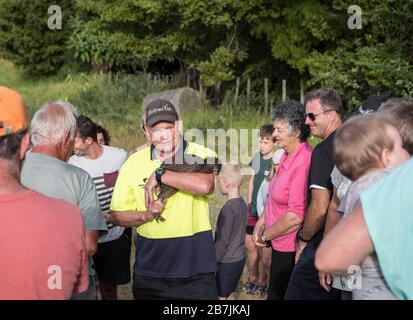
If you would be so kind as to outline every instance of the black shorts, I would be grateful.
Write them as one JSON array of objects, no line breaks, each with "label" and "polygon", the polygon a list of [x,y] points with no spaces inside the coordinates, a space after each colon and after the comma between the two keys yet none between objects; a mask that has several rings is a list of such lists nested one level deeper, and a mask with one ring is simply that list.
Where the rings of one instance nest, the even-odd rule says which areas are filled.
[{"label": "black shorts", "polygon": [[218,296],[221,297],[228,297],[231,293],[235,291],[239,280],[242,274],[245,264],[245,258],[237,262],[231,263],[218,263],[218,270],[216,276]]},{"label": "black shorts", "polygon": [[217,300],[215,273],[200,274],[187,278],[161,278],[139,275],[135,273],[133,283],[133,295],[135,300]]},{"label": "black shorts", "polygon": [[120,285],[129,283],[131,279],[130,261],[131,253],[131,228],[126,228],[119,239],[102,243],[98,243],[97,250],[93,258],[96,272],[100,281],[114,285]]}]

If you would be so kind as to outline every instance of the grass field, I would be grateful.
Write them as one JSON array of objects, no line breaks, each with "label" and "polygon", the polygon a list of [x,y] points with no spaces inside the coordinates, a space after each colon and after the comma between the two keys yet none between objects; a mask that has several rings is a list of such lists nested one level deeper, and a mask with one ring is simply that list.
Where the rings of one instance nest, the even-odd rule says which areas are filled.
[{"label": "grass field", "polygon": [[[12,88],[23,94],[30,117],[44,102],[58,100],[68,101],[76,107],[79,114],[85,114],[109,130],[112,137],[112,144],[129,150],[144,142],[144,137],[139,128],[141,116],[141,105],[145,95],[168,89],[168,84],[159,82],[155,84],[144,75],[110,75],[92,74],[58,75],[52,77],[37,79],[29,78],[11,63],[0,59],[0,85]],[[257,128],[270,121],[269,116],[261,114],[257,108],[245,108],[241,103],[236,106],[224,102],[218,109],[207,104],[199,110],[181,113],[185,130],[197,128],[206,133],[207,129],[225,129],[233,128],[236,130]]]}]

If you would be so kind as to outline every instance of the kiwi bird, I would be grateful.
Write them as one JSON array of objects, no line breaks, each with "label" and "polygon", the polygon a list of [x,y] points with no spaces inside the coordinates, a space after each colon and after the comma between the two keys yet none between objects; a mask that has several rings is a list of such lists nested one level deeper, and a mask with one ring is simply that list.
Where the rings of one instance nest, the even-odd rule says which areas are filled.
[{"label": "kiwi bird", "polygon": [[[192,156],[185,155],[184,159],[179,159],[180,161],[174,158],[165,161],[160,165],[166,170],[177,172],[190,172],[209,173],[213,173],[214,175],[218,175],[221,169],[222,165],[217,158],[209,158],[203,159],[199,157],[190,155]],[[165,184],[161,184],[159,193],[158,194],[158,201],[163,201],[169,198],[175,194],[179,190],[175,188]],[[161,212],[155,214],[155,220],[160,223],[166,219],[161,216]]]}]

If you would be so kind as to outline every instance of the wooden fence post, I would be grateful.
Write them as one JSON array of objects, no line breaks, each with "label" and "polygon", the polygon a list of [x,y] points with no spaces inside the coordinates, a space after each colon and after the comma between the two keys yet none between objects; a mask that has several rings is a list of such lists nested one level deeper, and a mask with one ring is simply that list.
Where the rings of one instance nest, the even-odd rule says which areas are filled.
[{"label": "wooden fence post", "polygon": [[236,106],[238,98],[239,94],[240,79],[238,76],[236,79],[236,85],[235,92],[234,103]]},{"label": "wooden fence post", "polygon": [[268,98],[268,78],[265,78],[264,81],[264,101],[265,109],[265,113],[268,114],[268,101],[269,103]]},{"label": "wooden fence post", "polygon": [[203,89],[202,82],[202,78],[200,75],[199,80],[199,93],[202,100],[203,94]]},{"label": "wooden fence post", "polygon": [[221,85],[221,81],[219,81],[215,84],[214,89],[214,100],[215,100],[214,102],[216,107],[218,107],[220,103],[220,99]]},{"label": "wooden fence post", "polygon": [[250,95],[251,85],[251,81],[249,77],[247,80],[247,99],[246,104],[247,102],[247,108],[249,108],[250,100]]}]

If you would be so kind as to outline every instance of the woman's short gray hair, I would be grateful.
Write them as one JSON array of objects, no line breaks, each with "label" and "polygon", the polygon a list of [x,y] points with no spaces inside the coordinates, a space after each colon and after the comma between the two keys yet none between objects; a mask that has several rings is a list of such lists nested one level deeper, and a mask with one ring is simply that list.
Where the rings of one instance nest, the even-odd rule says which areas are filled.
[{"label": "woman's short gray hair", "polygon": [[35,113],[31,122],[31,141],[34,146],[48,144],[57,144],[63,139],[66,134],[69,134],[70,141],[75,139],[77,126],[76,121],[76,112],[74,107],[70,103],[58,100],[60,101],[47,102]]},{"label": "woman's short gray hair", "polygon": [[309,127],[305,123],[306,117],[305,113],[305,109],[303,105],[297,101],[293,100],[289,100],[281,103],[276,106],[272,113],[272,117],[273,121],[280,120],[285,122],[290,128],[290,133],[292,134],[300,130],[300,141],[306,141],[309,135],[310,131]]}]

